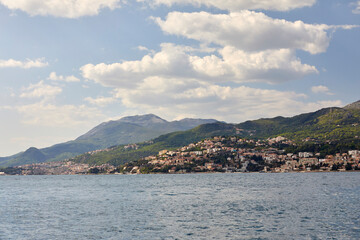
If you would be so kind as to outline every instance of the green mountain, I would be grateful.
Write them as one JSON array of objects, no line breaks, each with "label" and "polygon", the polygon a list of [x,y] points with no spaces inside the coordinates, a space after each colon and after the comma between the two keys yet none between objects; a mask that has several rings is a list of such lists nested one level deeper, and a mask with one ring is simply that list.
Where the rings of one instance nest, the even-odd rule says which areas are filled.
[{"label": "green mountain", "polygon": [[146,115],[125,117],[117,121],[111,121],[103,123],[94,128],[85,134],[77,138],[74,142],[81,143],[93,144],[98,147],[97,149],[116,145],[141,142],[160,136],[160,135],[172,132],[188,130],[202,124],[216,122],[216,120],[210,119],[185,119],[178,121],[169,122],[153,114],[148,114]]},{"label": "green mountain", "polygon": [[350,109],[360,109],[360,99],[359,101],[352,103],[344,107],[344,108],[349,110]]},{"label": "green mountain", "polygon": [[352,107],[338,108],[325,108],[315,112],[307,113],[288,118],[282,117],[269,118],[252,121],[247,121],[239,124],[213,123],[202,125],[187,131],[170,133],[159,137],[150,142],[139,143],[136,149],[130,149],[123,146],[117,146],[95,154],[84,154],[72,159],[78,162],[93,164],[98,164],[109,163],[115,165],[119,165],[126,162],[138,160],[144,157],[158,153],[158,151],[165,149],[169,150],[178,148],[193,142],[196,142],[208,137],[236,135],[241,137],[262,138],[266,138],[281,135],[300,142],[305,139],[314,139],[317,141],[349,139],[359,138],[360,134],[360,109]]},{"label": "green mountain", "polygon": [[182,131],[166,134],[156,138],[151,141],[139,143],[137,145],[137,149],[127,148],[127,146],[122,145],[109,148],[97,153],[88,153],[80,155],[72,159],[73,161],[97,165],[107,163],[114,165],[119,165],[126,162],[138,160],[144,157],[156,154],[161,150],[166,149],[171,150],[188,144],[192,142],[196,142],[208,137],[223,135],[235,135],[237,130],[233,124],[228,124],[220,122],[204,124],[187,131]]},{"label": "green mountain", "polygon": [[[43,162],[46,160],[46,156],[38,149],[33,147],[31,147],[23,153],[13,159],[13,164],[16,165],[20,165],[32,163],[39,163]],[[37,161],[35,162],[34,162],[34,158]]]},{"label": "green mountain", "polygon": [[72,141],[58,144],[43,149],[31,148],[21,153],[8,157],[0,158],[0,166],[13,166],[25,164],[64,160],[86,152],[93,151],[99,149],[107,148],[111,146],[140,142],[146,141],[167,133],[191,129],[201,124],[216,122],[216,120],[210,119],[186,119],[170,122],[152,114],[148,114],[146,115],[125,117],[115,121],[111,121],[100,124],[83,135]]},{"label": "green mountain", "polygon": [[[79,155],[73,159],[78,162],[94,164],[108,163],[116,165],[135,160],[154,154],[163,149],[175,149],[193,142],[199,141],[207,137],[237,135],[242,137],[265,138],[281,135],[300,142],[305,139],[313,139],[317,141],[349,139],[360,138],[360,110],[359,101],[340,108],[325,108],[315,112],[307,113],[288,118],[283,117],[267,118],[235,124],[229,124],[218,122],[214,120],[185,119],[180,121],[168,122],[154,115],[133,116],[101,124],[75,140],[39,150],[32,149],[31,154],[27,151],[7,158],[0,159],[0,166],[12,166],[26,163],[61,160]],[[107,149],[96,153],[86,153],[97,149]],[[136,146],[125,146],[126,144],[139,142]]]},{"label": "green mountain", "polygon": [[253,121],[248,121],[237,125],[237,128],[249,130],[257,137],[262,138],[270,137],[280,135],[296,140],[300,140],[308,138],[312,138],[320,140],[342,139],[349,138],[353,138],[360,135],[360,109],[350,108],[326,108],[315,112],[303,114],[289,118],[279,117],[268,119],[261,119]]}]

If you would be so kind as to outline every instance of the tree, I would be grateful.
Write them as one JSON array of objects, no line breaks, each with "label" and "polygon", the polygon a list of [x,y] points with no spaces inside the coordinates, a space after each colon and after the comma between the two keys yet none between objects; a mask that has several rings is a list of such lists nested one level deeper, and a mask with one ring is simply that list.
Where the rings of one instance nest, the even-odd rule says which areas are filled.
[{"label": "tree", "polygon": [[333,171],[337,171],[339,168],[340,167],[336,164],[333,164],[331,170]]},{"label": "tree", "polygon": [[96,167],[89,169],[89,173],[92,174],[97,174],[101,171]]},{"label": "tree", "polygon": [[351,171],[352,169],[352,165],[349,163],[347,163],[345,167],[345,168],[347,171]]}]

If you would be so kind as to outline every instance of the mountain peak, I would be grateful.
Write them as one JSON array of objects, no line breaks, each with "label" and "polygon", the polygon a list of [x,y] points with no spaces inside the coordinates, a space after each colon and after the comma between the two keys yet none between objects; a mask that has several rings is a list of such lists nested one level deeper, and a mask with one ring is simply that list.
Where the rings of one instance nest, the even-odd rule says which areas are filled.
[{"label": "mountain peak", "polygon": [[130,116],[124,117],[118,120],[118,122],[123,122],[137,124],[143,126],[148,126],[152,124],[158,124],[165,123],[169,122],[153,114],[146,114],[144,115],[140,115]]},{"label": "mountain peak", "polygon": [[213,119],[208,119],[192,118],[185,118],[177,121],[173,121],[176,122],[186,124],[193,124],[195,128],[195,125],[199,125],[204,124],[217,122],[217,120]]},{"label": "mountain peak", "polygon": [[22,155],[21,158],[26,159],[35,159],[37,163],[38,162],[42,162],[45,161],[46,157],[40,150],[34,147],[31,147],[25,151]]},{"label": "mountain peak", "polygon": [[148,141],[166,133],[188,130],[202,124],[213,122],[217,120],[187,119],[176,121],[167,121],[153,114],[146,114],[144,115],[140,115],[124,117],[118,120],[114,120],[102,123],[79,137],[73,141],[58,144],[44,149],[30,148],[24,152],[7,158],[0,158],[0,165],[20,165],[26,163],[52,161],[56,161],[73,156],[98,149],[103,149],[111,146]]},{"label": "mountain peak", "polygon": [[344,109],[360,109],[360,100],[355,102],[350,104],[349,104],[344,107]]}]

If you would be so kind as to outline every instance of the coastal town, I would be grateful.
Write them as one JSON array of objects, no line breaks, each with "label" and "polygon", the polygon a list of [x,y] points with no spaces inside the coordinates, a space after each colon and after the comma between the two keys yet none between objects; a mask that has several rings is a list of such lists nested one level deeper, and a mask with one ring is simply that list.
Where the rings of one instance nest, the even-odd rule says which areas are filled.
[{"label": "coastal town", "polygon": [[352,150],[345,153],[339,153],[324,156],[320,153],[307,152],[287,153],[284,149],[280,149],[276,146],[283,146],[296,145],[290,140],[278,135],[278,137],[265,140],[257,140],[245,139],[234,137],[217,137],[190,144],[175,151],[162,150],[155,156],[149,156],[138,162],[125,164],[119,172],[126,173],[176,173],[199,172],[289,172],[332,171],[343,171],[360,170],[360,150]]},{"label": "coastal town", "polygon": [[[85,174],[145,174],[168,173],[172,174],[216,172],[229,173],[261,172],[262,173],[270,172],[274,173],[289,172],[304,172],[355,171],[360,170],[360,150],[351,150],[344,152],[326,155],[320,152],[289,152],[289,146],[296,146],[296,143],[284,137],[280,136],[263,140],[245,139],[233,136],[231,137],[224,137],[218,136],[193,143],[175,150],[162,150],[157,155],[149,156],[134,162],[129,162],[119,166],[113,166],[109,164],[105,164],[94,166],[87,164],[74,162],[69,160],[58,162],[41,163],[18,166],[11,168],[6,172],[0,172],[1,175],[9,174],[16,175],[62,175]],[[138,148],[134,144],[124,146],[124,149]],[[309,141],[308,138],[303,141]]]}]

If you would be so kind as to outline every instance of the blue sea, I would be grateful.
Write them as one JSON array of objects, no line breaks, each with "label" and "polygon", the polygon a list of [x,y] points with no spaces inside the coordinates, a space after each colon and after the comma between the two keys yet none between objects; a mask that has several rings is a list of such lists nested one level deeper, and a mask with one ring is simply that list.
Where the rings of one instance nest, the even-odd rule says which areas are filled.
[{"label": "blue sea", "polygon": [[251,173],[247,174],[195,174],[173,175],[94,175],[72,176],[0,176],[0,239],[32,239],[36,240],[63,239],[360,239],[360,173],[288,173],[274,174]]}]

